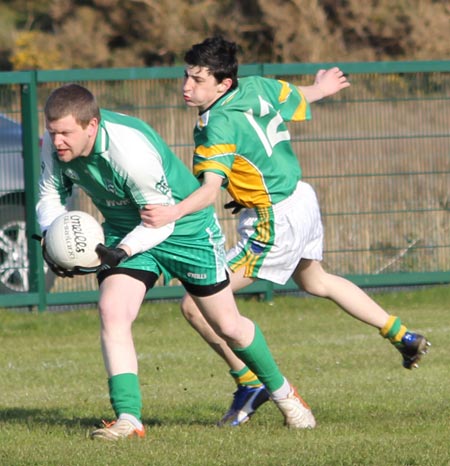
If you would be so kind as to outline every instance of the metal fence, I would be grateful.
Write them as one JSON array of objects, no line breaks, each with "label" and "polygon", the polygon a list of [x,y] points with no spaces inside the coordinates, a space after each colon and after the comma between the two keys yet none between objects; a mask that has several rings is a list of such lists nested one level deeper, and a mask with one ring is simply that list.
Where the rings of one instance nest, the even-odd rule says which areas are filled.
[{"label": "metal fence", "polygon": [[[338,65],[349,75],[352,86],[334,97],[312,104],[313,121],[290,124],[292,141],[303,169],[304,179],[314,186],[320,201],[325,229],[324,267],[331,272],[345,276],[361,286],[387,286],[450,283],[450,61],[437,62],[394,62],[303,64],[258,64],[240,66],[241,76],[257,74],[282,79],[301,85],[311,84],[317,69]],[[77,82],[86,86],[96,95],[101,106],[140,117],[154,127],[165,139],[181,159],[190,167],[192,154],[192,132],[196,111],[185,107],[181,97],[183,67],[158,68],[108,69],[15,72],[0,73],[0,306],[31,306],[42,310],[51,305],[96,302],[98,294],[94,277],[57,278],[44,270],[39,244],[30,237],[38,231],[34,210],[37,199],[39,168],[39,143],[43,130],[42,107],[50,91],[66,82]],[[225,192],[216,208],[230,246],[236,239],[236,219],[222,208],[227,199]],[[275,292],[295,290],[292,281],[283,287],[261,281],[245,290],[246,293],[261,293],[268,299]],[[168,286],[159,285],[149,292],[148,299],[176,298],[182,295],[183,289],[175,281]],[[79,192],[74,195],[72,206],[98,215],[89,200]]]}]

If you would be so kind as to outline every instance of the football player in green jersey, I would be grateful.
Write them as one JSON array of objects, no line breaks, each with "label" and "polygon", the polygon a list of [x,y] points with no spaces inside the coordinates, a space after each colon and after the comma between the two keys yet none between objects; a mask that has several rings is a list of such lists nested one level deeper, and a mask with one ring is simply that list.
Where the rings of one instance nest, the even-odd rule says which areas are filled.
[{"label": "football player in green jersey", "polygon": [[[231,271],[231,284],[234,291],[249,285],[259,278],[283,285],[291,276],[299,288],[313,295],[331,299],[352,316],[380,330],[381,335],[389,339],[402,354],[404,368],[414,368],[429,345],[425,337],[407,330],[398,317],[391,316],[358,287],[346,279],[326,272],[322,267],[323,230],[318,202],[314,191],[310,185],[301,180],[301,169],[291,144],[286,122],[310,120],[310,104],[351,86],[344,73],[337,67],[318,71],[313,84],[308,86],[296,86],[285,81],[254,76],[238,79],[237,45],[220,37],[213,37],[191,47],[184,56],[186,63],[183,96],[187,106],[198,108],[199,116],[194,131],[194,173],[202,182],[202,186],[182,202],[168,206],[148,206],[141,214],[144,223],[157,228],[214,203],[223,187],[227,189],[234,201],[234,206],[243,206],[238,228],[240,236],[238,243],[228,252],[227,259]],[[232,405],[219,424],[238,425],[246,421],[266,399],[261,381],[230,351],[203,318],[190,297],[186,296],[182,303],[182,311],[189,322],[228,364],[238,386]]]},{"label": "football player in green jersey", "polygon": [[[199,182],[152,128],[139,119],[105,110],[100,110],[92,93],[78,84],[69,84],[58,88],[51,93],[45,105],[46,132],[43,139],[40,197],[37,207],[38,221],[44,233],[55,218],[66,211],[68,198],[76,184],[88,195],[104,217],[105,245],[97,245],[97,251],[102,265],[91,270],[78,270],[79,273],[96,272],[100,288],[99,311],[101,326],[101,346],[108,379],[109,393],[116,420],[91,432],[92,438],[115,440],[125,437],[145,435],[141,417],[141,395],[138,377],[138,364],[132,336],[132,326],[147,292],[162,274],[166,279],[178,278],[211,326],[264,383],[284,416],[286,425],[296,428],[314,428],[315,422],[313,414],[281,373],[272,356],[262,333],[254,322],[240,315],[229,282],[223,236],[212,207],[205,207],[185,216],[177,222],[170,222],[162,227],[150,228],[143,225],[140,218],[140,209],[148,204],[177,204],[200,188]],[[74,272],[57,267],[59,276],[73,276]]]}]

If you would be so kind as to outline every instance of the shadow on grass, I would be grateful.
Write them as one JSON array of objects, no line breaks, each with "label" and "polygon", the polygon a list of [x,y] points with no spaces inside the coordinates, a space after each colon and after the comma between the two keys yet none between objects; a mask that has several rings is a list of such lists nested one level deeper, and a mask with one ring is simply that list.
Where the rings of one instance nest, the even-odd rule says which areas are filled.
[{"label": "shadow on grass", "polygon": [[0,423],[17,423],[30,425],[37,424],[60,425],[70,427],[88,427],[98,424],[98,418],[89,417],[83,418],[67,418],[62,410],[54,409],[36,409],[13,407],[14,408],[0,409]]},{"label": "shadow on grass", "polygon": [[[13,408],[0,409],[0,424],[24,424],[30,427],[35,425],[62,426],[69,428],[93,428],[102,426],[101,416],[95,417],[67,417],[67,413],[63,410],[55,409],[47,409],[11,407]],[[218,412],[213,408],[209,409],[203,405],[198,411],[194,409],[184,410],[175,409],[171,412],[159,417],[143,417],[143,423],[147,426],[151,427],[158,426],[210,426],[214,427],[217,422],[209,414]],[[110,417],[106,415],[105,420],[111,421],[112,415]]]}]

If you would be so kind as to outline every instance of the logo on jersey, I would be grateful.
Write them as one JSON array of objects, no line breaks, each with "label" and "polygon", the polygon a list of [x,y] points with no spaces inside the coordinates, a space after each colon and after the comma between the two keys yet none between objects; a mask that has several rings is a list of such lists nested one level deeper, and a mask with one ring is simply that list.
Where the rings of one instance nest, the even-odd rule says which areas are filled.
[{"label": "logo on jersey", "polygon": [[106,179],[104,179],[105,186],[107,191],[112,193],[115,194],[116,192],[115,186],[112,180]]},{"label": "logo on jersey", "polygon": [[69,169],[64,170],[64,174],[69,178],[75,181],[78,181],[80,178],[78,174],[72,169],[68,168]]},{"label": "logo on jersey", "polygon": [[197,280],[205,279],[207,278],[207,274],[201,274],[197,273],[187,272],[187,276],[190,278],[199,279]]},{"label": "logo on jersey", "polygon": [[170,189],[166,180],[164,176],[162,176],[160,181],[156,184],[155,189],[156,189],[163,194],[166,195],[170,192]]},{"label": "logo on jersey", "polygon": [[250,249],[253,254],[258,255],[262,254],[264,250],[266,245],[265,244],[253,241],[250,246]]},{"label": "logo on jersey", "polygon": [[120,207],[127,206],[131,204],[131,200],[129,199],[125,199],[115,200],[105,199],[104,201],[107,206],[110,207]]}]

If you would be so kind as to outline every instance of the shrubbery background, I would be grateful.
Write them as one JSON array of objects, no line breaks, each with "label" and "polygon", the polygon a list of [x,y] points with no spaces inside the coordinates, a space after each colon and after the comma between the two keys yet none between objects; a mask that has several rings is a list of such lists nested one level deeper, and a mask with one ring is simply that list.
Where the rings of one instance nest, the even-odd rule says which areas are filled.
[{"label": "shrubbery background", "polygon": [[181,64],[184,51],[190,44],[200,41],[207,36],[220,33],[241,45],[241,63],[264,62],[278,63],[299,62],[397,60],[437,60],[450,58],[450,3],[445,0],[371,0],[362,2],[358,0],[163,0],[3,0],[0,4],[0,70],[55,69],[108,67],[133,67]]}]

